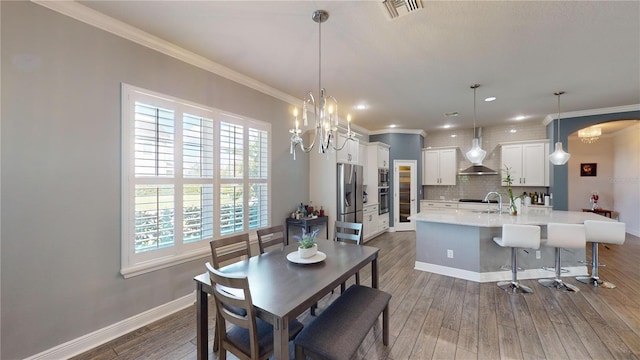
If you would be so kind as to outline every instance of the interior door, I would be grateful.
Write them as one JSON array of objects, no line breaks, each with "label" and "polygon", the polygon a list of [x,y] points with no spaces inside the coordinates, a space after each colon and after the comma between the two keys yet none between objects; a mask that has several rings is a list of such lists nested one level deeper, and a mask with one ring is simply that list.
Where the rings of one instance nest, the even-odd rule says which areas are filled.
[{"label": "interior door", "polygon": [[408,218],[417,215],[417,199],[416,201],[417,185],[416,178],[417,160],[394,160],[394,205],[393,209],[394,215],[394,222],[393,226],[396,231],[415,231],[415,223]]}]

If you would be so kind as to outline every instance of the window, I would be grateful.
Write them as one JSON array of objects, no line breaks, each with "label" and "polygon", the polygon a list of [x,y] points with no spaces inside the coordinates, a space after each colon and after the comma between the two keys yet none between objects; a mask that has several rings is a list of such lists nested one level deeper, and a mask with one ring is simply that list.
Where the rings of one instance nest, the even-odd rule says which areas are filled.
[{"label": "window", "polygon": [[270,137],[270,124],[245,118],[123,84],[122,95],[122,275],[128,277],[208,255],[210,240],[237,233],[252,231],[268,226],[270,203],[269,189]]}]

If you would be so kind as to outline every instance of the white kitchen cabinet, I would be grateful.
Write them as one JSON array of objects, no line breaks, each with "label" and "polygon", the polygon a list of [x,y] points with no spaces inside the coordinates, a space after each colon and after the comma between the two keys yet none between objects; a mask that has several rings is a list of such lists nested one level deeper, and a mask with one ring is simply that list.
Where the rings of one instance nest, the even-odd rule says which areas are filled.
[{"label": "white kitchen cabinet", "polygon": [[378,220],[378,231],[380,232],[384,232],[388,230],[389,228],[389,213],[387,213],[385,214],[379,215]]},{"label": "white kitchen cabinet", "polygon": [[389,167],[389,147],[387,146],[378,145],[377,148],[377,167],[380,168],[384,168],[388,169]]},{"label": "white kitchen cabinet", "polygon": [[447,148],[445,149],[423,149],[423,164],[422,185],[456,185],[457,149],[455,148]]},{"label": "white kitchen cabinet", "polygon": [[[388,156],[389,152],[389,145],[379,142],[372,142],[367,144],[367,167],[365,170],[365,182],[368,186],[367,189],[369,203],[378,203],[378,193],[379,177],[378,166],[381,153],[387,156],[385,159],[388,165],[389,160]],[[381,149],[385,149],[387,151],[381,151]]]},{"label": "white kitchen cabinet", "polygon": [[359,139],[350,140],[345,143],[346,139],[346,135],[342,133],[337,133],[335,146],[338,147],[345,145],[341,150],[337,151],[337,162],[341,163],[345,163],[358,164],[359,146]]},{"label": "white kitchen cabinet", "polygon": [[362,239],[366,241],[378,233],[378,205],[369,205],[364,207],[363,214],[363,234]]},{"label": "white kitchen cabinet", "polygon": [[432,211],[453,210],[458,210],[458,202],[432,201],[426,201],[424,200],[420,202],[421,212],[426,211]]},{"label": "white kitchen cabinet", "polygon": [[501,157],[502,165],[501,169],[503,178],[506,177],[505,167],[509,168],[510,173],[513,180],[512,186],[548,186],[549,163],[547,160],[548,142],[526,142],[522,143],[514,143],[502,144],[501,149]]},{"label": "white kitchen cabinet", "polygon": [[[362,165],[364,170],[364,174],[366,175],[368,167],[367,154],[367,146],[364,144],[359,143],[358,148],[358,161],[359,165]],[[367,184],[367,180],[365,175],[365,181],[365,185]]]}]

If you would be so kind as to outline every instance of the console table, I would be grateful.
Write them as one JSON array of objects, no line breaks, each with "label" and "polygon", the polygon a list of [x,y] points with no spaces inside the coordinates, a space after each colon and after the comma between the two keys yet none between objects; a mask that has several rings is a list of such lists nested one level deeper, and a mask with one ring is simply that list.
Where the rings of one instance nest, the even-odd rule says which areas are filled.
[{"label": "console table", "polygon": [[583,212],[590,212],[594,213],[607,217],[612,218],[612,212],[611,210],[601,209],[582,209]]},{"label": "console table", "polygon": [[321,216],[323,217],[311,218],[304,218],[300,219],[286,218],[286,240],[287,246],[289,243],[289,227],[294,226],[301,227],[305,229],[307,233],[312,231],[312,226],[320,226],[324,224],[326,229],[327,239],[329,235],[329,227],[328,216]]}]

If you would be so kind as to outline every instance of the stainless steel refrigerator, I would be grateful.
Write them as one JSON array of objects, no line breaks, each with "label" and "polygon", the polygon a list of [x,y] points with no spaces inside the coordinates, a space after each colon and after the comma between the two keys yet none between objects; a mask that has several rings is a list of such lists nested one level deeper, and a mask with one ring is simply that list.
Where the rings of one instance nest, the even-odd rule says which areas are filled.
[{"label": "stainless steel refrigerator", "polygon": [[345,164],[341,163],[337,165],[337,201],[338,207],[337,216],[337,220],[347,222],[362,223],[363,219],[363,167],[359,165]]}]

